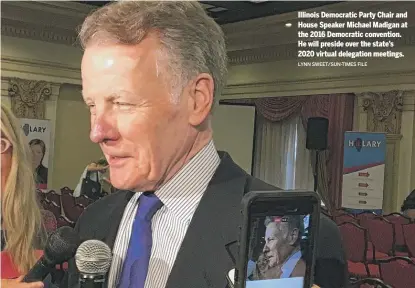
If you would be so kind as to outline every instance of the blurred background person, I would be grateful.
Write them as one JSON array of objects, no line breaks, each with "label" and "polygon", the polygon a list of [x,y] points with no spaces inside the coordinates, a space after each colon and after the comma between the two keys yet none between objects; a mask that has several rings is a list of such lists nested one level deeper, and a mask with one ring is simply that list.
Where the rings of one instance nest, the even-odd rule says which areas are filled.
[{"label": "blurred background person", "polygon": [[11,111],[2,104],[1,109],[1,179],[0,185],[1,195],[1,227],[4,244],[4,249],[1,253],[1,259],[2,263],[1,268],[1,287],[43,287],[43,282],[29,283],[20,283],[20,279],[14,280],[9,280],[26,274],[39,258],[42,252],[35,249],[43,248],[46,233],[42,223],[41,211],[36,198],[34,175],[31,163],[31,153],[23,134],[18,121],[14,116]]},{"label": "blurred background person", "polygon": [[73,197],[78,197],[84,195],[92,199],[98,199],[103,192],[107,193],[107,191],[111,192],[110,182],[107,176],[108,174],[108,163],[105,158],[102,158],[97,161],[88,164],[81,176],[79,181],[73,193]]},{"label": "blurred background person", "polygon": [[412,219],[413,220],[415,220],[415,188],[407,197],[404,201],[402,206],[401,207],[401,212],[406,216]]},{"label": "blurred background person", "polygon": [[35,170],[36,180],[35,178],[37,185],[38,183],[38,188],[42,189],[46,189],[47,188],[48,178],[48,168],[43,165],[43,160],[45,155],[46,149],[46,147],[45,142],[39,139],[32,139],[29,143],[32,153],[32,161],[33,167]]}]

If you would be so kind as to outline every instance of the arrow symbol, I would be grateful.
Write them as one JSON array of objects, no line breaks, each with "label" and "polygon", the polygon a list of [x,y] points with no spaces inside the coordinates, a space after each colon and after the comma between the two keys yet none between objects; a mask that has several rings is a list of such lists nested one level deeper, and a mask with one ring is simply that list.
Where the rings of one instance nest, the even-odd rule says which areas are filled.
[{"label": "arrow symbol", "polygon": [[369,185],[366,183],[359,183],[358,186],[361,187],[367,188]]},{"label": "arrow symbol", "polygon": [[370,176],[369,172],[360,172],[359,171],[358,176],[366,177],[369,177]]}]

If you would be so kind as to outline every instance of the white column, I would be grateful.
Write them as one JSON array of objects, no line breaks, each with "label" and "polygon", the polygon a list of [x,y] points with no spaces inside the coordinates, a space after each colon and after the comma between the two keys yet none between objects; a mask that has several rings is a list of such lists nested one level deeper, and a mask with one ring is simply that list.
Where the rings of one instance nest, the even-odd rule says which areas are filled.
[{"label": "white column", "polygon": [[353,127],[353,131],[366,132],[368,127],[367,122],[368,115],[363,106],[364,96],[364,94],[356,94],[356,96],[354,104],[354,112]]},{"label": "white column", "polygon": [[414,108],[413,91],[395,91],[384,92],[368,92],[356,95],[357,97],[354,109],[354,123],[353,127],[354,131],[367,132],[379,132],[386,133],[387,139],[385,168],[383,207],[384,213],[395,212],[399,210],[403,200],[409,191],[409,187],[415,180],[411,180],[415,171],[413,163],[415,163],[413,150],[414,140]]},{"label": "white column", "polygon": [[398,188],[397,186],[397,203],[399,208],[406,197],[415,187],[415,91],[406,91],[404,95],[403,109],[402,113],[401,132],[402,138],[400,142],[399,161]]}]

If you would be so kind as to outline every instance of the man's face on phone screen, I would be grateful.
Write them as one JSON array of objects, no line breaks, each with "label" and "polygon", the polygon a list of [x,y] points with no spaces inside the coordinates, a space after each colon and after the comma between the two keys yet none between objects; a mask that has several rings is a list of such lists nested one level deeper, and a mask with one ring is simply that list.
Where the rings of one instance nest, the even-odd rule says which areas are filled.
[{"label": "man's face on phone screen", "polygon": [[298,238],[298,229],[289,229],[289,226],[287,222],[279,221],[275,221],[270,223],[266,226],[265,239],[265,243],[263,251],[265,257],[268,263],[269,268],[277,266],[282,264],[286,260],[287,252],[293,249]]}]

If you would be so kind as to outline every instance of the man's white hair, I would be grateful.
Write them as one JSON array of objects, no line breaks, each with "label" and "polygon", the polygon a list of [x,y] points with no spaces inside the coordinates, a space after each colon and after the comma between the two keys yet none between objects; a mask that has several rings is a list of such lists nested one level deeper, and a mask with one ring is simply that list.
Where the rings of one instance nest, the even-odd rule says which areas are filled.
[{"label": "man's white hair", "polygon": [[[191,79],[201,73],[207,73],[211,75],[214,81],[214,99],[218,98],[226,84],[227,72],[227,59],[226,48],[223,31],[220,27],[205,11],[198,1],[122,1],[111,3],[92,12],[85,20],[80,29],[79,36],[81,44],[84,48],[91,44],[107,43],[133,45],[140,43],[150,32],[158,36],[163,47],[158,56],[168,56],[157,64],[158,69],[168,69],[168,77],[172,88],[172,92],[176,97],[181,94],[183,88]],[[162,63],[167,63],[166,67],[160,67]]]}]

